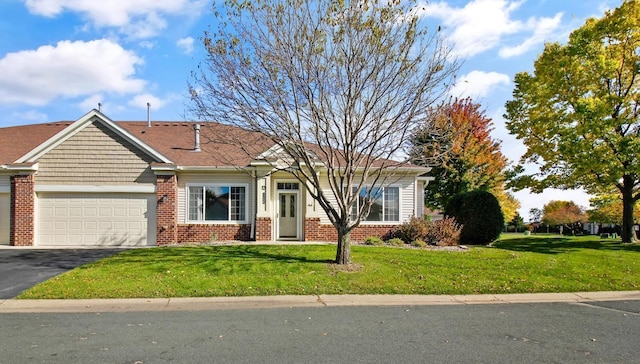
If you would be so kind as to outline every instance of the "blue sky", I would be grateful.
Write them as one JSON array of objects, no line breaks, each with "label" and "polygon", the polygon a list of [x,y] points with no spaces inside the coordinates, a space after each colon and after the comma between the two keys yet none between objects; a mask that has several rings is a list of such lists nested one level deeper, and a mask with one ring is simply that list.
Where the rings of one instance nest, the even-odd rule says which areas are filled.
[{"label": "blue sky", "polygon": [[[0,127],[63,120],[75,120],[102,102],[102,112],[114,120],[147,120],[147,102],[151,104],[151,117],[155,120],[183,120],[190,74],[204,57],[199,39],[214,21],[209,0],[1,0],[0,5]],[[484,107],[487,116],[493,119],[495,128],[493,136],[502,141],[503,153],[514,162],[524,153],[525,147],[505,131],[503,117],[505,101],[510,100],[515,72],[533,71],[533,62],[543,49],[544,42],[566,42],[570,32],[583,24],[588,17],[601,17],[605,10],[619,6],[623,0],[504,0],[440,1],[429,1],[421,14],[428,22],[439,25],[454,47],[452,51],[464,59],[457,85],[450,92],[455,96],[469,96]],[[572,200],[587,208],[589,199],[583,192],[547,190],[543,195],[532,195],[525,191],[515,193],[522,205],[520,213],[527,221],[529,209],[555,199]]]}]

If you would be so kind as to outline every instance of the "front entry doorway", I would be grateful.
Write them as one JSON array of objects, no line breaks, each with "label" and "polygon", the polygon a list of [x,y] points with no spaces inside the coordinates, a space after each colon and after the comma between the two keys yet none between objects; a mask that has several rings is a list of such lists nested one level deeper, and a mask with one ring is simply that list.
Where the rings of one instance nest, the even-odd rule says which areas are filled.
[{"label": "front entry doorway", "polygon": [[300,228],[299,230],[300,220],[299,187],[298,183],[278,183],[278,199],[277,220],[278,224],[277,231],[277,238],[281,240],[300,240]]}]

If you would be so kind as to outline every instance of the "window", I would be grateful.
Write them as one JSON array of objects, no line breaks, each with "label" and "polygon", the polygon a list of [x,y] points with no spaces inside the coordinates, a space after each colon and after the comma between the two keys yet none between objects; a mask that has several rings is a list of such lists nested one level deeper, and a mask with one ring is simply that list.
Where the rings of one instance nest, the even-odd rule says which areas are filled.
[{"label": "window", "polygon": [[246,221],[247,202],[246,195],[247,187],[245,186],[203,185],[205,186],[188,186],[188,219],[191,221]]},{"label": "window", "polygon": [[364,188],[360,190],[357,201],[352,208],[351,218],[355,219],[360,208],[366,203],[370,203],[371,207],[368,215],[363,218],[363,221],[396,222],[400,220],[400,200],[399,187],[387,187],[383,188],[379,187],[372,188]]},{"label": "window", "polygon": [[299,184],[295,182],[280,182],[278,183],[277,184],[277,189],[280,190],[299,190]]}]

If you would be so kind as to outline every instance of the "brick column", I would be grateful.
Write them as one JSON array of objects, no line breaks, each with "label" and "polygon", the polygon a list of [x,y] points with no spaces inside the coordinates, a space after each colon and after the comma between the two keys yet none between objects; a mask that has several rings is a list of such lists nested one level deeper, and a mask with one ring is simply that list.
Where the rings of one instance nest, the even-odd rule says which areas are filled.
[{"label": "brick column", "polygon": [[320,218],[306,218],[305,221],[305,232],[304,230],[305,241],[320,241],[328,239],[326,236],[322,236],[321,228],[320,223]]},{"label": "brick column", "polygon": [[177,180],[175,175],[158,175],[156,188],[157,200],[157,208],[156,212],[157,230],[156,241],[157,245],[165,245],[177,242],[178,231],[177,226],[177,216],[178,212],[177,201]]},{"label": "brick column", "polygon": [[255,236],[256,241],[268,241],[272,240],[271,227],[271,219],[267,217],[258,217],[256,220],[256,238]]},{"label": "brick column", "polygon": [[10,245],[15,246],[34,246],[35,224],[34,225],[35,202],[34,174],[28,175],[16,175],[10,177],[11,185],[10,210]]}]

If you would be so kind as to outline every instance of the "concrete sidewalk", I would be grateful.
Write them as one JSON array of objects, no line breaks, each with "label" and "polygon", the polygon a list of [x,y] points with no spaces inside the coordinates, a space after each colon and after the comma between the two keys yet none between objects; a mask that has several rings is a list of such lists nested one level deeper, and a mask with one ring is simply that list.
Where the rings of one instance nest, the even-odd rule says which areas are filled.
[{"label": "concrete sidewalk", "polygon": [[606,301],[640,300],[640,291],[618,291],[612,292],[545,293],[535,294],[438,295],[329,295],[233,297],[190,298],[115,299],[46,300],[17,300],[13,299],[0,301],[0,313],[28,313],[113,312],[154,311],[188,311],[298,307],[382,306],[448,305],[497,304],[564,302],[571,303]]}]

